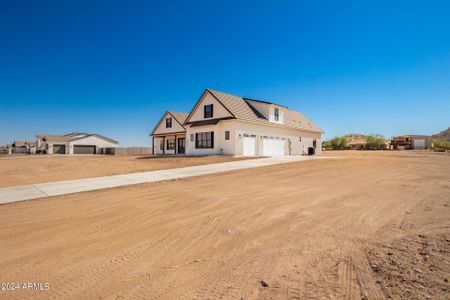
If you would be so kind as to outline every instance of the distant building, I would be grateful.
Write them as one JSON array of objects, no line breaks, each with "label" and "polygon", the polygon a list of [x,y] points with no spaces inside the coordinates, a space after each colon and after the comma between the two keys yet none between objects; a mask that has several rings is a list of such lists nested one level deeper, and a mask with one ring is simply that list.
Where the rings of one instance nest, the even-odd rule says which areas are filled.
[{"label": "distant building", "polygon": [[12,145],[7,144],[9,145],[0,146],[0,154],[11,154],[12,152]]},{"label": "distant building", "polygon": [[419,135],[405,135],[403,136],[396,136],[391,139],[390,145],[391,149],[396,150],[420,150],[429,149],[432,147],[431,136]]},{"label": "distant building", "polygon": [[54,135],[40,134],[36,135],[37,143],[37,153],[46,154],[104,154],[109,150],[117,147],[118,142],[97,134],[77,133],[70,133],[72,134],[60,135]]},{"label": "distant building", "polygon": [[14,141],[11,146],[12,146],[11,152],[17,154],[35,154],[36,152],[36,142],[32,141]]}]

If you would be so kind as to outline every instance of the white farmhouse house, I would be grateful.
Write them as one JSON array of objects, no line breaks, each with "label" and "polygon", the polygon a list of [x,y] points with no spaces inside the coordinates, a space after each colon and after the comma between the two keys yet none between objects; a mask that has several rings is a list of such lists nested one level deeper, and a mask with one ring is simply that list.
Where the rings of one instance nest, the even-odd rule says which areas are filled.
[{"label": "white farmhouse house", "polygon": [[162,117],[155,127],[151,134],[152,138],[152,148],[153,154],[185,154],[186,140],[186,129],[183,125],[188,115],[187,113],[175,112],[171,111],[167,111]]},{"label": "white farmhouse house", "polygon": [[167,111],[157,124],[151,134],[154,154],[218,155],[270,156],[279,155],[295,155],[320,154],[322,130],[300,113],[290,110],[285,106],[265,101],[246,98],[208,89],[206,89],[189,114],[171,112]]},{"label": "white farmhouse house", "polygon": [[45,154],[100,154],[106,149],[108,149],[117,147],[118,142],[97,134],[77,133],[72,133],[65,135],[55,135],[37,134],[36,136],[37,152]]}]

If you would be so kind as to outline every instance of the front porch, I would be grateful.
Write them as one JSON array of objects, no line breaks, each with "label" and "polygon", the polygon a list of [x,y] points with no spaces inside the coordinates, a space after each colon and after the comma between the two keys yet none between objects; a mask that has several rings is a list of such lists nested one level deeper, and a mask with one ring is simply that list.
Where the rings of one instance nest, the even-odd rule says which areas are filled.
[{"label": "front porch", "polygon": [[186,141],[186,133],[172,133],[170,134],[156,134],[152,136],[152,153],[155,155],[185,155]]}]

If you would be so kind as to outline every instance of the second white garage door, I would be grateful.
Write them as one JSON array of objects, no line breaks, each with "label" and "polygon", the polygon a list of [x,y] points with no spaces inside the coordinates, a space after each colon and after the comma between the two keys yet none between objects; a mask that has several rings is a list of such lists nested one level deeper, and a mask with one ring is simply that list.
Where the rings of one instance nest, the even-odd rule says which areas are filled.
[{"label": "second white garage door", "polygon": [[243,155],[246,156],[255,156],[256,154],[256,136],[254,136],[244,135],[243,140]]},{"label": "second white garage door", "polygon": [[413,140],[413,149],[425,149],[425,140],[423,139],[415,139],[417,140]]},{"label": "second white garage door", "polygon": [[263,143],[263,154],[264,156],[268,156],[285,155],[285,139],[278,138],[272,137],[265,137],[262,139]]}]

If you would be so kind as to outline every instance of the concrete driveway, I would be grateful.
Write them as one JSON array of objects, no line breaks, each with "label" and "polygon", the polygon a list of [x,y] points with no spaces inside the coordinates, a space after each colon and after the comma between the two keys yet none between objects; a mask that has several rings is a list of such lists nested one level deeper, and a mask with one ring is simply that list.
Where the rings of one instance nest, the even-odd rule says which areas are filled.
[{"label": "concrete driveway", "polygon": [[0,188],[0,204],[10,203],[14,202],[68,194],[138,184],[185,178],[230,171],[267,166],[278,164],[310,160],[332,158],[324,156],[281,156],[257,159],[237,161],[172,169],[124,174],[118,175],[89,178],[36,184]]}]

